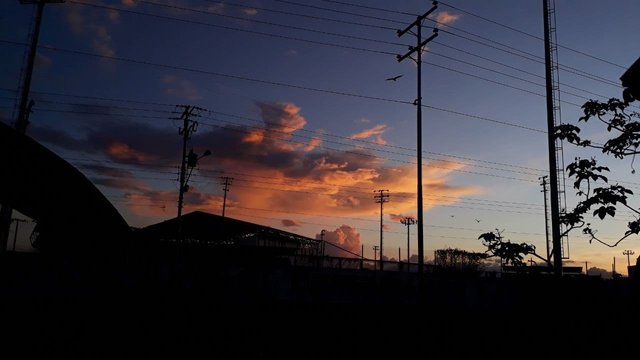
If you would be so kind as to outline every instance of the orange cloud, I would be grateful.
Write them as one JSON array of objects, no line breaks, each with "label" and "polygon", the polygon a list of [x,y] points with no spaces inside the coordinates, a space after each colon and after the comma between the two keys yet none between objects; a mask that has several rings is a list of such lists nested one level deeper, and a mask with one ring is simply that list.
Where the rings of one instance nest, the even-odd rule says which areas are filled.
[{"label": "orange cloud", "polygon": [[[356,256],[347,252],[348,251],[357,254],[359,254],[361,250],[361,241],[360,234],[355,228],[345,224],[333,231],[325,231],[324,236],[324,240],[328,243],[325,247],[325,254],[330,256],[351,257]],[[317,234],[315,239],[321,239],[321,235]],[[334,247],[330,244],[336,245]]]},{"label": "orange cloud", "polygon": [[387,143],[388,142],[381,137],[383,136],[377,136],[373,142],[376,144],[381,145],[386,145]]},{"label": "orange cloud", "polygon": [[439,23],[438,26],[451,24],[457,21],[461,16],[462,15],[456,14],[452,14],[446,11],[441,11],[443,12],[438,12],[436,16],[435,15],[435,20]]},{"label": "orange cloud", "polygon": [[[327,150],[320,147],[321,140],[319,136],[303,142],[295,142],[298,132],[304,129],[306,122],[299,107],[291,103],[257,103],[264,125],[248,128],[241,126],[207,128],[194,134],[190,143],[196,149],[210,149],[212,154],[202,160],[190,183],[192,187],[185,196],[186,211],[198,209],[214,213],[221,213],[223,193],[218,185],[211,186],[211,172],[224,172],[235,178],[227,198],[227,206],[231,216],[265,215],[265,211],[296,213],[311,217],[315,214],[352,217],[357,216],[375,216],[379,214],[379,205],[374,202],[373,189],[390,189],[390,202],[385,205],[385,214],[416,213],[416,164],[391,163],[375,155],[373,151],[359,147]],[[103,154],[133,167],[138,165],[147,172],[150,160],[173,166],[179,160],[177,137],[171,128],[161,129],[148,125],[115,123],[88,130],[86,139],[69,140],[61,134],[49,134],[49,138],[66,145],[69,150]],[[444,161],[429,161],[424,164],[423,190],[426,210],[439,206],[456,203],[460,197],[482,193],[483,189],[476,186],[451,185],[457,170],[462,170],[466,165]],[[118,188],[127,193],[131,200],[154,204],[164,202],[171,207],[175,206],[177,192],[165,182],[155,187],[120,179],[124,174],[115,174],[109,179],[101,178],[100,185]],[[131,211],[138,214],[155,210],[159,216],[167,217],[159,207],[147,209],[143,206],[132,206]],[[200,180],[209,184],[199,190]],[[281,225],[281,218],[272,220]],[[111,176],[103,171],[97,175]]]},{"label": "orange cloud", "polygon": [[380,124],[373,127],[374,128],[366,129],[364,130],[351,135],[350,138],[353,139],[365,139],[371,137],[371,136],[380,135],[387,131],[387,126],[382,124]]},{"label": "orange cloud", "polygon": [[156,158],[155,156],[141,152],[131,148],[127,144],[116,142],[109,144],[105,151],[108,155],[114,158],[119,160],[143,162],[153,160]]}]

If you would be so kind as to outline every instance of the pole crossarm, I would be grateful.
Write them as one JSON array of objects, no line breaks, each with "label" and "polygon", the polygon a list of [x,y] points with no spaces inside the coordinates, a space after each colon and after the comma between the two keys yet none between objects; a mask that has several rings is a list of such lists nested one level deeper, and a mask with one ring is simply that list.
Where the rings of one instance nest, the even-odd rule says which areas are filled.
[{"label": "pole crossarm", "polygon": [[432,4],[433,5],[431,9],[430,9],[422,15],[417,17],[417,18],[413,23],[409,25],[403,30],[398,30],[397,33],[398,37],[400,37],[411,30],[414,26],[419,26],[421,25],[423,20],[434,11],[437,9],[438,1],[433,1]]},{"label": "pole crossarm", "polygon": [[[438,36],[438,30],[439,29],[435,28],[433,30],[433,34],[428,38],[420,43],[419,46],[415,47],[411,46],[409,47],[409,51],[403,55],[397,55],[397,62],[401,62],[405,59],[411,56],[414,52],[418,51],[418,49],[422,49],[426,44],[430,42]],[[411,59],[417,62],[418,61],[412,58]]]}]

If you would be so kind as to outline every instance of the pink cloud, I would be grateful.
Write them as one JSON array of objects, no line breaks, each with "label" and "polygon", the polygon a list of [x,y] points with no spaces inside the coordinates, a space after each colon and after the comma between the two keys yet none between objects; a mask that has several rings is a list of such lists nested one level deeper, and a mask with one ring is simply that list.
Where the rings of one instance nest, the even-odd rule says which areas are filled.
[{"label": "pink cloud", "polygon": [[[355,228],[345,224],[333,231],[325,231],[324,236],[324,240],[330,244],[325,246],[325,254],[330,256],[353,257],[354,255],[339,249],[342,248],[356,254],[359,254],[361,250],[361,241],[360,234]],[[317,234],[315,239],[321,239],[321,235]],[[337,247],[329,245],[331,244],[337,245]]]},{"label": "pink cloud", "polygon": [[355,133],[350,136],[351,139],[365,139],[371,137],[371,136],[380,135],[387,131],[388,130],[386,125],[380,124],[378,125],[377,125],[372,128],[363,130],[359,132]]},{"label": "pink cloud", "polygon": [[443,12],[438,12],[436,16],[435,15],[435,20],[439,23],[438,26],[444,25],[448,25],[456,22],[462,16],[458,14],[452,14],[446,11],[441,11]]}]

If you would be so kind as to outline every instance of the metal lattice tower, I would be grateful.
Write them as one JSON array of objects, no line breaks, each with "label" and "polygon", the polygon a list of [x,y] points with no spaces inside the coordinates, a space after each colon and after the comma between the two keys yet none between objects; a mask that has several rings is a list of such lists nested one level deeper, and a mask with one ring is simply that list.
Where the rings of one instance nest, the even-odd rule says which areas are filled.
[{"label": "metal lattice tower", "polygon": [[[551,72],[552,96],[554,116],[554,125],[558,126],[562,124],[562,118],[560,102],[559,75],[556,23],[555,0],[545,0],[548,4],[547,18],[549,25],[548,29],[549,33],[550,44],[549,48],[551,64]],[[558,196],[557,200],[560,214],[564,214],[567,208],[566,195],[565,166],[563,152],[563,141],[560,139],[555,139],[555,150]],[[562,252],[562,259],[569,259],[570,256],[568,235],[561,236]],[[564,235],[565,227],[560,223],[560,233]]]}]

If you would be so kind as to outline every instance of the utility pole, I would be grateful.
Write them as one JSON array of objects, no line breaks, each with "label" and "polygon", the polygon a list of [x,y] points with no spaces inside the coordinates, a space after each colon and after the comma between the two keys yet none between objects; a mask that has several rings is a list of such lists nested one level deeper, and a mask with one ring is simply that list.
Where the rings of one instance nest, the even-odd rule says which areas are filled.
[{"label": "utility pole", "polygon": [[[181,239],[182,235],[182,214],[184,197],[184,193],[188,191],[187,177],[186,173],[188,160],[195,168],[197,161],[197,154],[196,156],[191,149],[188,158],[187,153],[187,143],[193,133],[197,132],[198,122],[190,119],[193,117],[197,117],[201,116],[195,112],[198,111],[203,111],[204,109],[198,107],[186,105],[177,105],[177,108],[182,109],[181,117],[173,119],[179,120],[183,120],[183,126],[179,130],[179,135],[183,137],[181,163],[179,182],[179,193],[177,218],[178,222],[178,238]],[[194,162],[194,155],[195,155],[195,163]]]},{"label": "utility pole", "polygon": [[407,271],[409,271],[410,265],[410,226],[416,224],[416,222],[415,218],[411,217],[407,216],[409,217],[405,217],[400,220],[401,223],[407,226]]},{"label": "utility pole", "polygon": [[585,261],[585,275],[588,275],[588,263],[589,262]]},{"label": "utility pole", "polygon": [[546,175],[538,178],[542,180],[541,185],[544,189],[540,192],[543,192],[544,200],[545,230],[546,246],[546,250],[547,256],[546,258],[549,264],[551,261],[551,247],[549,241],[549,224],[548,226],[549,220],[548,216],[547,197],[547,187],[548,183],[546,181],[548,177]]},{"label": "utility pole", "polygon": [[547,124],[548,146],[548,153],[550,177],[551,222],[552,232],[553,254],[553,263],[555,275],[559,277],[562,276],[563,267],[562,264],[562,249],[559,214],[559,200],[558,171],[556,155],[556,141],[554,137],[555,115],[553,74],[551,34],[550,25],[549,0],[543,0],[544,22],[545,65],[546,91]]},{"label": "utility pole", "polygon": [[388,195],[389,190],[379,190],[373,190],[379,194],[374,195],[375,202],[380,204],[380,270],[383,270],[383,204],[389,201],[389,193]]},{"label": "utility pole", "polygon": [[374,254],[374,271],[376,268],[377,256],[377,252],[379,248],[379,246],[375,245],[373,246]]},{"label": "utility pole", "polygon": [[626,255],[628,260],[628,266],[632,266],[630,264],[630,255],[634,255],[635,254],[634,251],[630,250],[624,250],[623,253],[623,255]]},{"label": "utility pole", "polygon": [[24,223],[28,221],[25,219],[13,218],[12,221],[16,223],[15,228],[13,246],[12,251],[15,252],[16,243],[17,239],[19,224],[20,222]]},{"label": "utility pole", "polygon": [[[28,118],[33,102],[29,100],[30,89],[38,42],[40,30],[45,4],[50,3],[63,3],[63,0],[20,0],[20,4],[31,5],[36,4],[36,12],[34,24],[31,34],[31,39],[28,52],[27,62],[22,83],[18,113],[18,116],[14,125],[19,134],[25,134],[28,123]],[[12,220],[12,207],[6,204],[2,204],[0,208],[0,252],[6,251],[8,241],[10,224]]]},{"label": "utility pole", "polygon": [[325,245],[324,238],[326,230],[322,229],[320,234],[321,238],[321,253],[323,259],[325,255]]},{"label": "utility pole", "polygon": [[232,184],[233,178],[226,176],[219,178],[222,180],[221,185],[223,185],[224,196],[223,200],[222,217],[225,217],[226,202],[227,194],[228,190],[229,192],[229,186]]},{"label": "utility pole", "polygon": [[[409,32],[417,37],[417,47],[410,47],[408,52],[403,55],[397,55],[397,61],[400,62],[407,58],[413,59],[417,66],[417,97],[414,103],[417,109],[417,205],[418,227],[418,270],[421,275],[424,270],[424,256],[423,211],[422,166],[422,107],[421,84],[422,53],[424,46],[438,35],[437,29],[433,28],[433,34],[423,42],[422,37],[422,25],[425,18],[437,9],[438,1],[433,1],[433,7],[422,15],[417,17],[417,19],[403,30],[397,30],[398,38]],[[417,28],[416,33],[410,30],[415,26]],[[415,59],[410,56],[414,53],[416,53]]]}]

